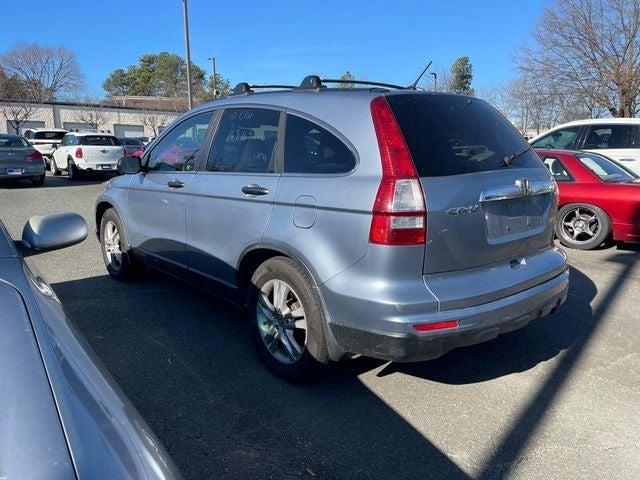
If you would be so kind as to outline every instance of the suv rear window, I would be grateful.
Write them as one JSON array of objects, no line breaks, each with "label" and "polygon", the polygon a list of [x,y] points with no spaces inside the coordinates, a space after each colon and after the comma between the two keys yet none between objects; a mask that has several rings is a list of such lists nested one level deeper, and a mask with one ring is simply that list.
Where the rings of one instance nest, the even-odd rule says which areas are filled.
[{"label": "suv rear window", "polygon": [[87,146],[114,146],[118,144],[116,138],[111,136],[85,136],[81,138],[81,144]]},{"label": "suv rear window", "polygon": [[53,132],[40,131],[32,133],[32,137],[33,139],[44,140],[60,140],[64,137],[66,133],[64,132]]},{"label": "suv rear window", "polygon": [[[502,169],[503,161],[507,156],[521,152],[529,146],[517,130],[496,110],[484,101],[471,97],[452,95],[413,94],[399,94],[386,97],[402,131],[419,175],[423,177],[445,176]],[[541,168],[541,163],[534,150],[528,150],[511,162],[511,168]]]}]

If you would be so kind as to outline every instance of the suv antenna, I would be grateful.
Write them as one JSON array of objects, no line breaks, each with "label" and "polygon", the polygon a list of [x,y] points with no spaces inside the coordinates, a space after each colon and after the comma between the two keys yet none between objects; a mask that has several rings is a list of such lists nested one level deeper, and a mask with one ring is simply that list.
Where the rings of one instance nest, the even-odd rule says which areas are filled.
[{"label": "suv antenna", "polygon": [[432,64],[432,59],[423,70],[412,85],[408,87],[409,89],[416,90],[416,87],[421,78],[422,78]]}]

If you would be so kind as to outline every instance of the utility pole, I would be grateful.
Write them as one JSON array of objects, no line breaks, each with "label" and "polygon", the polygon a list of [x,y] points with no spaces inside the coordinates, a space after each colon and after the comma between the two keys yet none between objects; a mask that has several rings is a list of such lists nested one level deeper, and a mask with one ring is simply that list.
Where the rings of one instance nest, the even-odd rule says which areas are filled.
[{"label": "utility pole", "polygon": [[434,72],[429,73],[433,76],[434,80],[434,91],[437,92],[437,74],[438,73]]},{"label": "utility pole", "polygon": [[188,15],[188,0],[183,0],[183,18],[185,39],[186,57],[186,67],[187,85],[188,103],[189,109],[193,109],[193,104],[191,76],[190,63],[191,63],[190,56],[190,43],[189,38]]},{"label": "utility pole", "polygon": [[215,56],[214,56],[207,58],[212,62],[213,78],[212,83],[214,95],[214,99],[217,99],[217,88],[216,67],[216,60]]}]

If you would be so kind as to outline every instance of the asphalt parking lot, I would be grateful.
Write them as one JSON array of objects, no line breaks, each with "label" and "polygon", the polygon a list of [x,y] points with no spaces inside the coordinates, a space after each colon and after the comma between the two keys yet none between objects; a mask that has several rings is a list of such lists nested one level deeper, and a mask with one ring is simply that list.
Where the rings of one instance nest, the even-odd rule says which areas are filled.
[{"label": "asphalt parking lot", "polygon": [[[511,478],[542,479],[592,478],[623,479],[640,478],[640,311],[640,255],[637,249],[608,248],[590,252],[569,251],[572,283],[568,300],[555,315],[535,321],[523,329],[484,344],[455,351],[435,361],[404,365],[359,358],[346,361],[314,384],[291,385],[270,375],[259,363],[239,309],[153,272],[137,283],[119,283],[108,278],[94,234],[82,244],[32,258],[100,357],[168,450],[186,478],[260,479],[265,478],[472,478],[476,479]],[[69,210],[83,214],[93,230],[93,202],[105,183],[101,180],[71,183],[64,177],[48,177],[44,188],[0,185],[0,216],[14,238],[19,237],[23,224],[30,215]]]}]

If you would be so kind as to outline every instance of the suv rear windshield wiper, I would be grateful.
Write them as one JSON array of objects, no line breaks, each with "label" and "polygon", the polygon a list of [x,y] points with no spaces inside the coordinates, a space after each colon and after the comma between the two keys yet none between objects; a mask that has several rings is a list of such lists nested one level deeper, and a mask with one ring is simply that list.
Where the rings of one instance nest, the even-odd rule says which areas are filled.
[{"label": "suv rear windshield wiper", "polygon": [[503,159],[500,166],[503,167],[510,167],[514,161],[525,153],[529,151],[532,147],[530,145],[514,153],[506,155]]}]

